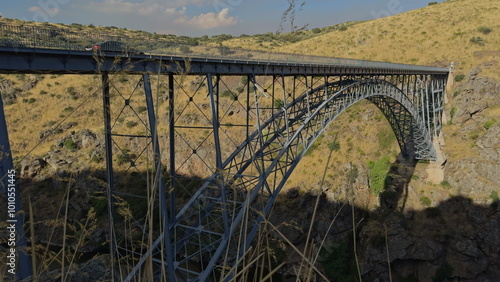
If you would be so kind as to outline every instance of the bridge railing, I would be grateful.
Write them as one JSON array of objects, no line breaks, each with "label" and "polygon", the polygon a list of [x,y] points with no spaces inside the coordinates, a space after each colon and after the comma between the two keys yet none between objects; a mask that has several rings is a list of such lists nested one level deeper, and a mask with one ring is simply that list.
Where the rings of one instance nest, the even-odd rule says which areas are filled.
[{"label": "bridge railing", "polygon": [[[126,34],[99,33],[85,32],[68,28],[51,29],[32,26],[15,26],[0,24],[0,46],[16,48],[35,48],[62,49],[72,51],[83,51],[94,44],[106,41],[122,41],[129,49],[139,51],[145,54],[187,57],[217,60],[232,60],[256,62],[263,62],[317,65],[349,66],[351,67],[399,69],[410,70],[423,70],[436,71],[438,68],[420,66],[369,61],[297,54],[277,53],[223,46],[212,46],[192,44],[186,44],[175,42],[166,38],[153,38],[146,36],[130,36]],[[449,70],[442,68],[443,74]]]}]

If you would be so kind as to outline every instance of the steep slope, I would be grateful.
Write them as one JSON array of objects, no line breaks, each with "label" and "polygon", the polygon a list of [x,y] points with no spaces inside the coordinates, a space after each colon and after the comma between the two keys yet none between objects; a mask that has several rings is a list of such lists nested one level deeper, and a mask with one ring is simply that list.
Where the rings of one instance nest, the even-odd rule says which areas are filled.
[{"label": "steep slope", "polygon": [[500,42],[500,17],[498,1],[494,0],[450,0],[442,3],[388,17],[365,22],[350,26],[346,29],[337,30],[306,40],[280,47],[278,51],[306,54],[381,61],[427,65],[449,66],[450,62],[455,61],[455,68],[460,71],[469,69],[480,62],[479,51],[494,50],[499,50]]}]

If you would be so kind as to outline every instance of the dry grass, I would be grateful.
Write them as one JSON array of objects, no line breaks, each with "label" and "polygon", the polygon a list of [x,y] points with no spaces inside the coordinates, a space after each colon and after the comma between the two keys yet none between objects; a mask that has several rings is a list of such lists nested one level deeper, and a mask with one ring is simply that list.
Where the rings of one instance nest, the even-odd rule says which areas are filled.
[{"label": "dry grass", "polygon": [[[458,71],[466,71],[481,60],[474,56],[474,52],[486,50],[497,50],[500,43],[500,16],[498,2],[494,0],[468,0],[466,1],[449,1],[389,17],[357,24],[343,31],[334,31],[317,37],[280,48],[280,51],[296,53],[359,59],[426,65],[448,66],[451,61],[455,61]],[[484,46],[470,42],[471,37],[482,37],[485,42]],[[477,30],[482,26],[490,27],[494,31],[485,35]]]}]

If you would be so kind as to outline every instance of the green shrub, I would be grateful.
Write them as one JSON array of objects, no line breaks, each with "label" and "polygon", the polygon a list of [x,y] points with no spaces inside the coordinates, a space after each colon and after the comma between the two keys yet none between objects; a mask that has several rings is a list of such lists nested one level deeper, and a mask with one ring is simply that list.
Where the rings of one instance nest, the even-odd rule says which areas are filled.
[{"label": "green shrub", "polygon": [[483,34],[487,35],[488,34],[492,32],[492,28],[485,26],[481,26],[476,29]]},{"label": "green shrub", "polygon": [[34,98],[29,98],[27,101],[28,104],[31,104],[36,102],[36,99]]},{"label": "green shrub", "polygon": [[319,28],[313,28],[312,31],[313,34],[317,34],[321,32],[321,29]]},{"label": "green shrub", "polygon": [[385,156],[380,159],[374,162],[372,161],[368,162],[368,166],[370,170],[369,177],[370,175],[370,184],[372,191],[375,195],[379,195],[384,189],[386,180],[387,173],[389,169],[390,163],[390,156]]},{"label": "green shrub", "polygon": [[69,139],[68,139],[63,142],[63,147],[70,151],[75,151],[77,149],[77,145],[73,140]]},{"label": "green shrub", "polygon": [[140,113],[142,113],[146,111],[147,109],[147,107],[145,106],[140,106],[137,108],[137,112]]},{"label": "green shrub", "polygon": [[126,126],[127,128],[131,128],[137,126],[138,124],[137,122],[133,121],[127,121]]},{"label": "green shrub", "polygon": [[465,77],[465,75],[463,74],[457,74],[454,79],[457,83],[458,82],[462,81]]},{"label": "green shrub", "polygon": [[232,91],[228,90],[224,90],[220,95],[222,97],[230,98],[231,99],[235,99],[237,97]]},{"label": "green shrub", "polygon": [[134,158],[135,160],[136,156],[135,154],[129,154],[129,151],[125,149],[124,149],[122,153],[120,153],[117,157],[117,164],[120,165],[126,163],[130,163]]},{"label": "green shrub", "polygon": [[493,126],[497,121],[497,120],[493,118],[493,119],[490,120],[484,123],[483,127],[487,130]]},{"label": "green shrub", "polygon": [[93,206],[97,217],[99,218],[105,215],[107,210],[107,200],[105,196],[101,195],[100,196],[98,192],[97,191],[93,197],[92,195],[90,199],[92,206]]},{"label": "green shrub", "polygon": [[430,198],[429,198],[425,196],[424,196],[420,198],[420,202],[425,206],[427,206],[427,207],[431,205],[432,202],[431,202]]},{"label": "green shrub", "polygon": [[456,107],[458,106],[453,106],[450,112],[450,117],[452,121],[453,119],[454,118],[458,108]]},{"label": "green shrub", "polygon": [[477,44],[482,46],[485,45],[485,41],[480,37],[472,37],[470,40],[470,42]]},{"label": "green shrub", "polygon": [[450,181],[444,180],[442,181],[441,181],[440,185],[444,188],[450,188],[451,186],[452,185],[448,182]]},{"label": "green shrub", "polygon": [[40,90],[39,94],[42,95],[48,94],[49,93],[43,90]]},{"label": "green shrub", "polygon": [[490,196],[489,196],[492,200],[492,202],[491,207],[496,210],[498,209],[499,201],[499,196],[497,191],[491,191]]},{"label": "green shrub", "polygon": [[489,197],[494,201],[499,201],[499,196],[497,191],[491,191],[490,195]]},{"label": "green shrub", "polygon": [[470,139],[475,140],[477,140],[479,138],[479,134],[475,133],[473,133],[472,135],[471,133]]},{"label": "green shrub", "polygon": [[428,2],[428,6],[433,5],[435,5],[439,3],[435,1],[431,2]]}]

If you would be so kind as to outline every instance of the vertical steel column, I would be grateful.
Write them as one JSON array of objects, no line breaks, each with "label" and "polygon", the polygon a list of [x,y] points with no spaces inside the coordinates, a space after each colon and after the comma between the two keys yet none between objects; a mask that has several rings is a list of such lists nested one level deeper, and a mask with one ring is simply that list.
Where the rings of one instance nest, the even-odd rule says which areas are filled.
[{"label": "vertical steel column", "polygon": [[289,123],[288,110],[286,107],[286,105],[290,102],[287,102],[287,95],[285,78],[283,74],[281,75],[283,91],[283,96],[284,106],[283,104],[284,110],[285,119],[286,133],[287,138],[286,142],[288,142],[289,139],[291,135],[290,136]]},{"label": "vertical steel column", "polygon": [[[271,116],[273,116],[274,115],[276,111],[275,107],[276,106],[274,105],[279,103],[275,103],[275,87],[276,75],[272,75],[272,88],[271,97],[272,95],[271,102],[272,100],[271,109]],[[279,112],[279,109],[278,110]]]},{"label": "vertical steel column", "polygon": [[115,263],[114,256],[117,255],[115,248],[115,242],[114,221],[113,217],[114,209],[114,201],[113,197],[114,185],[113,160],[112,149],[111,115],[110,102],[110,95],[109,74],[105,71],[102,75],[103,104],[104,129],[105,133],[106,162],[107,182],[108,213],[109,229],[109,241],[110,261],[112,269],[111,272],[111,281],[115,281]]},{"label": "vertical steel column", "polygon": [[425,107],[426,111],[426,120],[428,131],[429,137],[433,138],[432,137],[432,132],[430,120],[430,106],[429,97],[430,99],[429,91],[433,91],[431,90],[429,90],[429,83],[433,82],[428,80],[430,80],[429,76],[427,76],[426,79],[427,80],[425,84],[425,98],[426,103]]},{"label": "vertical steel column", "polygon": [[328,83],[329,79],[327,75],[324,75],[324,80],[325,90],[324,94],[325,92],[325,101],[327,101],[329,97],[329,90]]},{"label": "vertical steel column", "polygon": [[146,98],[146,102],[151,135],[154,153],[155,177],[155,182],[157,183],[159,192],[159,198],[161,213],[161,220],[163,228],[163,244],[165,247],[164,252],[167,259],[167,263],[168,273],[170,281],[175,281],[173,262],[173,254],[172,245],[170,239],[170,221],[165,190],[162,168],[161,167],[161,156],[157,132],[157,122],[155,113],[150,81],[149,74],[144,72],[143,77],[144,89]]},{"label": "vertical steel column", "polygon": [[443,121],[443,115],[445,99],[446,91],[446,78],[442,78],[442,76],[439,80],[440,84],[440,88],[441,90],[439,94],[438,99],[439,112],[438,117],[439,127],[438,134],[442,131]]},{"label": "vertical steel column", "polygon": [[[229,223],[228,209],[227,202],[226,191],[224,183],[224,175],[222,175],[223,168],[222,165],[222,156],[220,139],[219,132],[220,124],[218,107],[219,87],[219,79],[218,75],[216,85],[217,89],[217,93],[214,93],[214,88],[211,73],[207,73],[207,83],[209,94],[212,118],[212,122],[214,138],[215,149],[216,159],[216,171],[215,173],[219,175],[216,179],[220,188],[221,198],[223,206],[223,212],[224,235],[226,240],[230,236]],[[217,102],[216,99],[216,95],[217,97]]]},{"label": "vertical steel column", "polygon": [[[14,202],[15,218],[11,217],[7,219],[7,224],[15,226],[16,237],[15,248],[18,254],[18,260],[16,266],[18,270],[16,274],[19,279],[24,279],[32,275],[32,268],[31,261],[26,249],[27,243],[24,233],[24,213],[21,208],[21,198],[20,187],[18,183],[18,179],[15,179],[14,186],[12,186],[12,182],[9,181],[9,175],[15,176],[15,172],[13,164],[12,154],[10,148],[7,125],[4,110],[2,98],[0,96],[0,177],[1,181],[0,188],[0,193],[6,193],[6,198],[7,202],[4,206],[9,209],[9,198],[14,197]],[[32,242],[32,253],[34,253],[34,242]]]},{"label": "vertical steel column", "polygon": [[311,115],[310,104],[309,93],[310,95],[310,87],[308,83],[308,81],[307,74],[304,74],[305,84],[306,97],[307,105],[307,109],[308,113],[307,116],[309,117]]},{"label": "vertical steel column", "polygon": [[435,86],[436,82],[434,78],[435,77],[431,77],[431,95],[432,117],[433,135],[435,137],[437,137],[437,130],[436,121],[437,123],[436,114],[436,108],[435,104],[436,104],[435,90]]},{"label": "vertical steel column", "polygon": [[169,136],[170,168],[169,167],[170,180],[169,195],[170,205],[170,219],[173,221],[176,215],[175,194],[176,171],[175,162],[175,122],[174,83],[174,74],[169,72],[169,78],[168,82],[169,86]]},{"label": "vertical steel column", "polygon": [[246,102],[247,100],[246,107],[246,136],[245,140],[248,140],[248,138],[251,132],[250,131],[250,75],[246,75],[247,79],[246,85],[247,91]]}]

